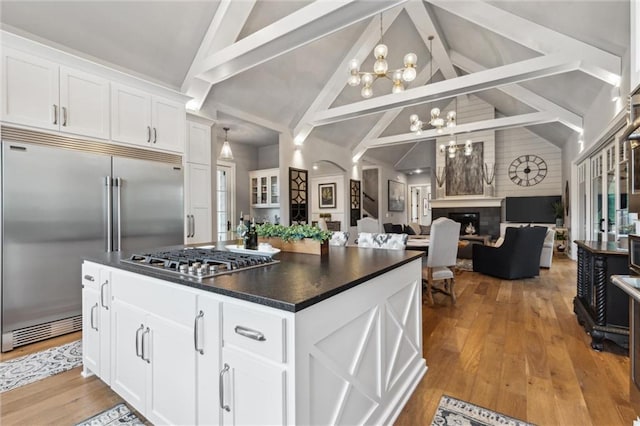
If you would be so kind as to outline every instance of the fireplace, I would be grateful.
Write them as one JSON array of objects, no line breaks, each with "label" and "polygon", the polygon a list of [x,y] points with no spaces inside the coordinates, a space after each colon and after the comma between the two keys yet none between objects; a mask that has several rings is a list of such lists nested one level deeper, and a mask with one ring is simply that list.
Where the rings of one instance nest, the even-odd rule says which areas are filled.
[{"label": "fireplace", "polygon": [[449,218],[457,222],[461,223],[460,235],[471,234],[480,234],[480,216],[479,212],[449,212],[448,215]]}]

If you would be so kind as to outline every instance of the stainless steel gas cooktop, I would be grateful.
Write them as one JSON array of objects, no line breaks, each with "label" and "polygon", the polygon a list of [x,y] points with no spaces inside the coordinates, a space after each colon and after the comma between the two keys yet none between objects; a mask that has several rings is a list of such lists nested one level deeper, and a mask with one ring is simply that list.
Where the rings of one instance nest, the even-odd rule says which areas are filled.
[{"label": "stainless steel gas cooktop", "polygon": [[280,263],[268,256],[259,255],[234,253],[222,250],[199,248],[186,248],[173,250],[148,253],[134,254],[128,258],[120,261],[171,275],[202,279],[258,267]]}]

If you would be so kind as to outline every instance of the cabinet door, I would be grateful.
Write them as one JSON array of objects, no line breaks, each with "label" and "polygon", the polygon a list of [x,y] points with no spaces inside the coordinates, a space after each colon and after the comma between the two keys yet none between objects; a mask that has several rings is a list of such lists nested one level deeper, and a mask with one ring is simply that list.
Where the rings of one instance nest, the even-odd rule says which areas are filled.
[{"label": "cabinet door", "polygon": [[188,214],[193,215],[193,222],[191,232],[193,235],[188,239],[188,243],[211,242],[211,175],[210,166],[195,164],[187,164],[187,169],[188,209]]},{"label": "cabinet door", "polygon": [[142,339],[149,334],[148,326],[145,322],[145,312],[140,309],[114,298],[112,302],[113,315],[112,330],[112,370],[111,385],[114,390],[133,407],[145,414],[146,389],[147,387],[146,378],[147,363],[142,357],[143,348]]},{"label": "cabinet door", "polygon": [[198,351],[197,358],[197,424],[204,425],[219,425],[221,420],[221,411],[219,407],[219,384],[220,362],[221,329],[220,310],[220,302],[213,297],[199,293],[197,302],[196,343]]},{"label": "cabinet door", "polygon": [[269,176],[270,192],[270,196],[269,205],[272,207],[279,207],[279,174],[271,174]]},{"label": "cabinet door", "polygon": [[101,325],[99,309],[99,292],[85,286],[82,292],[82,309],[83,313],[82,336],[83,374],[89,375],[89,371],[100,377],[100,331]]},{"label": "cabinet door", "polygon": [[106,384],[110,385],[111,381],[111,351],[110,353],[111,340],[111,270],[106,268],[101,268],[99,274],[99,290],[98,294],[99,310],[100,346],[100,357],[99,376]]},{"label": "cabinet door", "polygon": [[116,84],[111,84],[111,137],[115,141],[140,145],[149,146],[152,137],[151,118],[151,96],[143,91]]},{"label": "cabinet door", "polygon": [[250,175],[250,189],[251,205],[254,206],[258,204],[258,177],[254,175]]},{"label": "cabinet door", "polygon": [[184,153],[186,112],[183,104],[169,100],[157,97],[152,97],[152,119],[151,117],[152,128],[151,142],[153,147],[166,150],[182,153]]},{"label": "cabinet door", "polygon": [[[194,344],[194,336],[193,321],[187,326],[157,315],[148,314],[147,321],[151,331],[145,338],[145,357],[149,359],[147,381],[148,386],[145,416],[154,424],[192,425],[196,423],[196,352]],[[149,353],[146,352],[149,347]]]},{"label": "cabinet door", "polygon": [[221,377],[224,385],[223,403],[229,406],[229,411],[223,410],[223,423],[236,425],[263,424],[273,425],[286,423],[285,386],[285,373],[284,369],[228,347],[223,347],[222,358],[223,368],[229,367]]},{"label": "cabinet door", "polygon": [[4,48],[2,55],[2,93],[2,120],[20,124],[54,130],[59,130],[59,67],[55,63],[8,48]]},{"label": "cabinet door", "polygon": [[198,123],[187,121],[187,139],[186,154],[187,162],[207,165],[211,165],[211,127]]},{"label": "cabinet door", "polygon": [[109,81],[83,72],[65,67],[60,67],[60,129],[66,132],[105,139],[109,139]]}]

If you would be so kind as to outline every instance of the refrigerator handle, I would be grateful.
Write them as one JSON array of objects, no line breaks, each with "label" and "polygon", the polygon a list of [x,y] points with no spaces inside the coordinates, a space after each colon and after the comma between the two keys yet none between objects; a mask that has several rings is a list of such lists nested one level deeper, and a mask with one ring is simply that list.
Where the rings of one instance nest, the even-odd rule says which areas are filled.
[{"label": "refrigerator handle", "polygon": [[117,215],[117,247],[116,251],[122,251],[122,246],[121,218],[121,211],[122,213],[121,204],[121,190],[123,181],[120,177],[116,178],[117,196],[117,204],[118,208]]},{"label": "refrigerator handle", "polygon": [[107,233],[106,252],[113,252],[113,244],[112,213],[113,202],[112,195],[112,189],[111,191],[112,183],[111,176],[106,176],[105,181],[106,190],[107,196]]}]

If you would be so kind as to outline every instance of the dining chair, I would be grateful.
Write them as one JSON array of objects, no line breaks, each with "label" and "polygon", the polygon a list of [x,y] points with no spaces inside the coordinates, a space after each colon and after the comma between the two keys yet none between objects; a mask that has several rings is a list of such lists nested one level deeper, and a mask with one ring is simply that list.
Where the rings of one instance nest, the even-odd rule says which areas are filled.
[{"label": "dining chair", "polygon": [[[459,237],[461,224],[445,217],[441,217],[432,222],[429,243],[429,250],[426,262],[426,266],[423,269],[423,283],[426,283],[426,291],[428,302],[432,305],[434,304],[432,292],[438,291],[450,296],[452,300],[452,304],[456,304],[456,299],[454,285],[455,284],[454,273],[451,267],[456,265]],[[444,287],[441,289],[433,286],[434,281],[444,281]]]},{"label": "dining chair", "polygon": [[406,247],[408,235],[407,234],[375,233],[362,232],[358,234],[357,243],[358,247],[363,248],[389,249],[396,250],[404,250]]},{"label": "dining chair", "polygon": [[376,233],[380,232],[379,220],[368,217],[366,217],[361,219],[357,220],[357,230],[358,234],[363,232],[372,233]]},{"label": "dining chair", "polygon": [[333,231],[333,232],[328,244],[331,246],[346,246],[349,236],[349,232],[339,231]]}]

